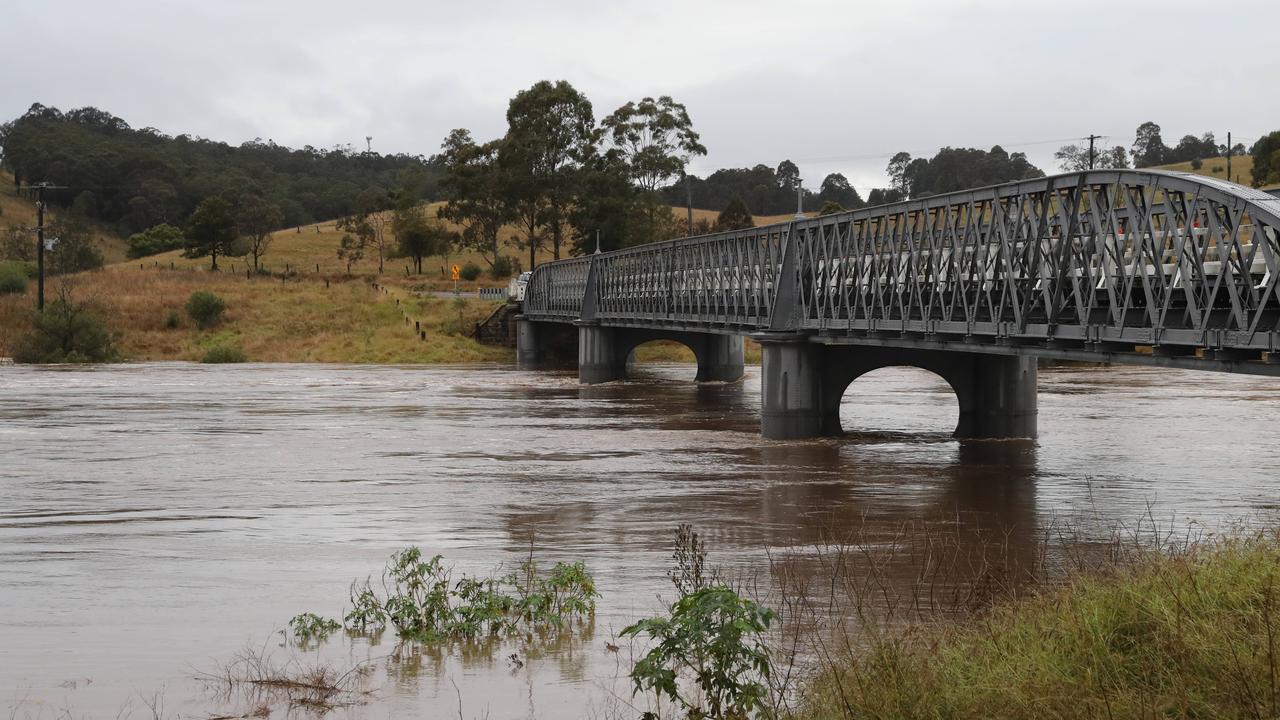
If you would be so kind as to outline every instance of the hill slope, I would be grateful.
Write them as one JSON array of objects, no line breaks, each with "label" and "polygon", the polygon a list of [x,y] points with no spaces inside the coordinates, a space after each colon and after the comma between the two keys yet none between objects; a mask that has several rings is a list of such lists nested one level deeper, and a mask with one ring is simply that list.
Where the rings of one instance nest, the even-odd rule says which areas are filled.
[{"label": "hill slope", "polygon": [[[31,227],[36,225],[37,212],[33,199],[19,194],[14,185],[13,175],[0,170],[0,231],[7,232],[10,225],[20,225]],[[104,263],[109,264],[119,262],[126,258],[127,241],[100,223],[91,223],[91,229],[95,244],[103,254]],[[51,206],[48,211],[50,218],[56,217],[62,210]]]}]

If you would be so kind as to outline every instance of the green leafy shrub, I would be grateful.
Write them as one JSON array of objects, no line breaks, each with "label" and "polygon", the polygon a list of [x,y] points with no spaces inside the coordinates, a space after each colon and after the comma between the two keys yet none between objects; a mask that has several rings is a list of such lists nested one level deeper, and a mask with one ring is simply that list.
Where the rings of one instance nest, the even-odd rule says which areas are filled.
[{"label": "green leafy shrub", "polygon": [[196,322],[197,326],[203,329],[212,326],[218,322],[226,307],[225,302],[214,293],[206,291],[195,291],[189,298],[185,308],[188,315]]},{"label": "green leafy shrub", "polygon": [[482,271],[480,267],[473,263],[468,263],[460,269],[460,276],[463,280],[470,281],[474,281],[481,275]]},{"label": "green leafy shrub", "polygon": [[20,340],[15,352],[15,360],[25,363],[88,363],[117,361],[119,357],[112,344],[110,334],[104,323],[88,305],[74,300],[66,287],[60,289],[58,298],[47,304],[43,312],[33,314],[31,332]]},{"label": "green leafy shrub", "polygon": [[129,237],[128,242],[127,257],[134,259],[183,248],[185,239],[180,229],[165,223],[161,223]]},{"label": "green leafy shrub", "polygon": [[294,636],[300,639],[313,639],[321,640],[342,627],[337,621],[307,612],[295,616],[289,621],[288,625]]},{"label": "green leafy shrub", "polygon": [[[700,589],[683,596],[672,605],[669,616],[642,620],[623,629],[620,635],[632,638],[645,633],[655,645],[634,666],[630,674],[636,692],[651,691],[681,706],[689,718],[748,718],[755,712],[765,710],[771,669],[768,650],[763,637],[774,617],[773,611],[741,597],[729,587],[715,586]],[[700,702],[681,693],[680,684],[681,675],[690,675],[701,693]]]},{"label": "green leafy shrub", "polygon": [[224,345],[216,345],[208,350],[203,357],[201,362],[207,364],[243,363],[247,361],[245,353],[240,349],[232,346]]},{"label": "green leafy shrub", "polygon": [[180,324],[180,319],[178,313],[171,309],[165,320],[165,327],[168,329],[177,329]]},{"label": "green leafy shrub", "polygon": [[506,256],[499,256],[495,261],[489,270],[489,274],[492,279],[497,280],[509,278],[514,272],[514,264],[511,258]]},{"label": "green leafy shrub", "polygon": [[21,294],[26,292],[28,278],[24,271],[19,267],[17,263],[0,263],[0,294]]},{"label": "green leafy shrub", "polygon": [[539,575],[533,558],[521,564],[519,571],[500,577],[471,577],[464,575],[456,580],[440,555],[426,557],[418,547],[409,547],[391,554],[383,574],[384,597],[372,588],[369,580],[353,582],[350,589],[351,608],[343,618],[347,629],[362,633],[392,625],[402,638],[429,642],[449,638],[470,638],[542,630],[557,630],[576,619],[593,614],[598,593],[593,580],[583,563],[558,563],[546,578]]}]

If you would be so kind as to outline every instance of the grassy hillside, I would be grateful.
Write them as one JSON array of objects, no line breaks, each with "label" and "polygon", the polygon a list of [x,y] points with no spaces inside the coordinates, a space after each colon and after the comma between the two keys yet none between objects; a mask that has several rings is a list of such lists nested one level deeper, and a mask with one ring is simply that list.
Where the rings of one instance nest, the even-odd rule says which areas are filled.
[{"label": "grassy hillside", "polygon": [[[1156,169],[1162,169],[1193,173],[1226,180],[1226,157],[1221,157],[1203,159],[1201,168],[1197,170],[1192,168],[1191,161],[1160,166]],[[1248,155],[1232,156],[1231,163],[1231,181],[1246,186],[1250,186],[1252,182],[1253,157]],[[1264,188],[1278,187],[1274,184],[1264,186]]]},{"label": "grassy hillside", "polygon": [[[379,291],[366,281],[332,282],[327,289],[323,280],[291,281],[198,271],[140,270],[135,266],[123,265],[71,277],[74,298],[90,302],[105,321],[121,354],[132,360],[198,360],[214,345],[231,345],[242,349],[250,361],[293,362],[413,363],[511,361],[515,353],[507,348],[483,346],[465,335],[494,308],[492,302],[466,298],[460,308],[447,298],[398,296]],[[0,296],[0,356],[11,356],[19,337],[26,332],[34,300],[33,286],[26,296]],[[227,308],[222,322],[208,330],[197,329],[183,308],[192,291],[210,290],[225,300]],[[429,335],[424,342],[414,331],[413,320],[420,322]],[[60,280],[55,280],[49,295],[55,295]],[[168,326],[171,314],[177,317],[176,327]]]},{"label": "grassy hillside", "polygon": [[[340,241],[345,232],[338,229],[334,221],[280,230],[272,235],[272,243],[262,262],[271,272],[283,272],[287,266],[303,275],[337,276],[346,273],[346,263],[336,255]],[[430,289],[450,289],[454,286],[449,274],[449,265],[473,263],[487,271],[487,266],[478,253],[468,251],[424,259],[424,277],[406,277],[407,259],[388,259],[385,264],[387,280],[391,283],[421,285]],[[128,262],[136,267],[208,268],[209,258],[188,259],[179,250]],[[502,253],[518,260],[522,267],[528,266],[528,251],[520,249],[515,242],[519,232],[513,227],[506,227],[500,235]],[[378,265],[376,254],[369,253],[362,261],[352,267],[352,273],[358,275],[376,274]],[[506,285],[506,279],[495,280],[486,274],[474,282],[461,282],[459,287],[465,289]],[[228,258],[219,262],[228,272],[233,268],[242,273],[247,267],[244,259]],[[714,222],[719,212],[700,209],[694,209],[695,221],[705,219]],[[790,219],[791,215],[756,218],[759,225]],[[553,259],[550,250],[544,249],[538,252],[536,260],[540,263]],[[435,217],[443,203],[428,204],[428,213]],[[672,212],[678,217],[685,217],[686,210],[673,207]]]},{"label": "grassy hillside", "polygon": [[[0,170],[0,231],[5,231],[11,223],[35,227],[37,214],[35,204],[32,200],[19,194],[15,188],[13,175]],[[126,258],[127,241],[97,222],[90,225],[95,244],[103,254],[104,262],[109,264],[121,261]],[[57,208],[50,208],[46,223],[58,213]]]}]

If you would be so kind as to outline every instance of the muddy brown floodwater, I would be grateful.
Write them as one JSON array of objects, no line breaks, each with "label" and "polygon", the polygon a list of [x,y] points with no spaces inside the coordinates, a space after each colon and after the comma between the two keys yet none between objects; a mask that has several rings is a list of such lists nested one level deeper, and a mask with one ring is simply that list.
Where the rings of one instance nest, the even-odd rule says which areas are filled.
[{"label": "muddy brown floodwater", "polygon": [[[199,717],[244,711],[246,698],[221,697],[197,678],[250,645],[305,662],[345,664],[376,657],[361,703],[329,717],[458,717],[545,718],[628,715],[627,650],[607,650],[623,625],[662,608],[672,533],[678,523],[692,523],[711,540],[712,561],[741,572],[766,567],[766,555],[797,551],[854,525],[890,533],[907,521],[996,528],[1014,546],[1033,543],[1051,518],[1087,513],[1100,534],[1148,515],[1187,528],[1272,512],[1277,502],[1279,451],[1271,435],[1280,422],[1280,379],[1130,368],[1063,368],[1041,370],[1039,442],[961,443],[948,438],[958,412],[949,389],[936,376],[908,369],[886,369],[861,378],[846,394],[841,417],[849,436],[832,440],[772,443],[758,437],[759,369],[738,384],[696,386],[689,365],[647,366],[638,381],[581,388],[573,374],[523,372],[497,367],[139,364],[85,368],[0,367],[0,690],[11,717],[116,717],[122,707],[139,718],[156,702],[166,716]],[[377,574],[389,553],[412,543],[444,556],[461,572],[485,574],[520,561],[532,542],[541,561],[584,559],[603,594],[593,626],[573,640],[540,648],[493,646],[397,649],[393,640],[338,638],[315,649],[282,648],[278,630],[298,611],[341,617],[351,580]]]}]

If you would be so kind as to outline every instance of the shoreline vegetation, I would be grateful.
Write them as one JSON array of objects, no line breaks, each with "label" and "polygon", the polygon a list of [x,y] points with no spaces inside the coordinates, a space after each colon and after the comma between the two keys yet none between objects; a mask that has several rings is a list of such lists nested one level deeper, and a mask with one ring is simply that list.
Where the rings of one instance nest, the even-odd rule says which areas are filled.
[{"label": "shoreline vegetation", "polygon": [[1110,546],[1104,558],[1061,582],[959,617],[898,625],[878,621],[819,649],[819,669],[801,693],[795,717],[825,720],[836,718],[1033,718],[1276,717],[1280,702],[1279,616],[1280,535],[1273,529],[1232,537],[1169,543],[1158,549],[1143,549],[1121,543]]}]

